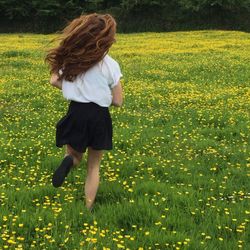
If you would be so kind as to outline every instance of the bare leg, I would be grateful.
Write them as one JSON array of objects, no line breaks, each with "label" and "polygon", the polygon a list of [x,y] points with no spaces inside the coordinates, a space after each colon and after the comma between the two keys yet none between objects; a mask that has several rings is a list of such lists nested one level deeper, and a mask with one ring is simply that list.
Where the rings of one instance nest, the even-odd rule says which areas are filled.
[{"label": "bare leg", "polygon": [[87,168],[87,175],[85,185],[85,190],[86,208],[91,209],[93,205],[95,199],[99,184],[99,171],[101,160],[103,155],[103,151],[101,150],[95,150],[90,147],[88,147],[88,151]]},{"label": "bare leg", "polygon": [[83,153],[79,152],[75,150],[68,144],[66,144],[66,151],[65,156],[69,155],[73,156],[73,160],[74,164],[73,162],[74,166],[73,164],[74,167],[80,164],[80,163],[82,159]]},{"label": "bare leg", "polygon": [[[63,183],[70,170],[70,168],[79,164],[82,158],[82,153],[80,152],[75,151],[71,146],[67,144],[66,147],[66,153],[64,158],[61,163],[55,171],[52,177],[52,183],[54,187],[60,187]],[[67,154],[69,156],[71,156],[66,158]],[[72,159],[73,160],[73,166],[72,164]]]}]

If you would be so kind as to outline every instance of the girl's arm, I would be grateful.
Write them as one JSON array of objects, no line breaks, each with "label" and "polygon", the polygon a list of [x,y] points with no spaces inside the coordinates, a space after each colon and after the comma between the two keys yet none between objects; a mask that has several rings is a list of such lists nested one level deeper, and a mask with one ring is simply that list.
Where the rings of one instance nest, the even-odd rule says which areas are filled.
[{"label": "girl's arm", "polygon": [[59,75],[55,73],[52,73],[50,80],[50,84],[55,87],[59,89],[62,89],[62,80],[58,80]]},{"label": "girl's arm", "polygon": [[113,98],[112,101],[112,105],[117,107],[121,107],[123,102],[122,86],[120,82],[120,80],[116,86],[112,88],[112,94]]}]

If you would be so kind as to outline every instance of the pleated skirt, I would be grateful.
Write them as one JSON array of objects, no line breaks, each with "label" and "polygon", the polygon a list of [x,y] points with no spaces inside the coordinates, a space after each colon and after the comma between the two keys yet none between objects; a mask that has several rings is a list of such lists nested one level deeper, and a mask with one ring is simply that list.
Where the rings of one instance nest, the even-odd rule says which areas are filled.
[{"label": "pleated skirt", "polygon": [[87,103],[83,103],[74,101],[70,101],[66,115],[61,118],[55,125],[56,129],[56,146],[60,148],[65,144],[69,144],[72,148],[79,152],[84,153],[89,146],[97,150],[112,150],[112,135],[113,137],[112,121],[108,107],[102,107],[95,103],[91,102]]}]

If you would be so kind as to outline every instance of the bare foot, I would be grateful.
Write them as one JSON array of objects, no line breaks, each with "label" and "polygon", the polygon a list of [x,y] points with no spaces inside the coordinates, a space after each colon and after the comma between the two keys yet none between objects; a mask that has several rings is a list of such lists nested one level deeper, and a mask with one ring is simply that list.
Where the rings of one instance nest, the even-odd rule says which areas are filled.
[{"label": "bare foot", "polygon": [[92,213],[92,212],[94,205],[92,203],[91,207],[88,208],[87,206],[88,211]]}]

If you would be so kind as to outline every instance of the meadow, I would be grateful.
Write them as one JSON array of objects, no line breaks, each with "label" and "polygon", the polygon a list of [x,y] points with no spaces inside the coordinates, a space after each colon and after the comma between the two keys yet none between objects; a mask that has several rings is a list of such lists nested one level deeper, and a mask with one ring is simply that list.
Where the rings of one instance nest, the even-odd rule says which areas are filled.
[{"label": "meadow", "polygon": [[49,42],[55,35],[29,34],[1,34],[0,53],[0,209],[0,249],[65,249],[102,250],[125,249],[129,250],[162,249],[195,249],[218,250],[250,249],[250,171],[250,132],[250,34],[242,32],[203,30],[205,31],[186,32],[117,34],[117,41],[109,51],[109,55],[119,62],[123,76],[121,80],[125,94],[124,105],[120,108],[110,107],[113,122],[114,136],[114,150],[106,152],[100,167],[100,184],[92,214],[86,210],[84,200],[84,186],[86,174],[86,158],[68,176],[62,187],[55,189],[51,183],[51,177],[65,153],[65,149],[55,147],[55,124],[65,113],[68,107],[68,101],[64,99],[60,90],[49,85],[49,69],[44,63],[45,50],[50,46]]}]

